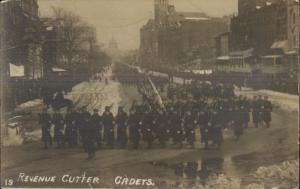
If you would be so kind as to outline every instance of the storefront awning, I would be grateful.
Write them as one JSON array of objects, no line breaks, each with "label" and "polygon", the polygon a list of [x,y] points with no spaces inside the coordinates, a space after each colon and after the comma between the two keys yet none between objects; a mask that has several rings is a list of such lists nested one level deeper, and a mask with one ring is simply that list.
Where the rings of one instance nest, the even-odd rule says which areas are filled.
[{"label": "storefront awning", "polygon": [[218,59],[217,60],[223,61],[230,60],[230,56],[221,56],[216,58]]},{"label": "storefront awning", "polygon": [[67,70],[60,68],[56,67],[53,67],[52,70],[54,72],[66,72]]},{"label": "storefront awning", "polygon": [[254,49],[252,48],[249,49],[241,51],[236,51],[230,52],[230,58],[248,58],[252,56],[253,54]]},{"label": "storefront awning", "polygon": [[277,58],[281,58],[284,56],[282,55],[265,55],[267,56],[262,56],[262,58],[268,58],[272,59]]},{"label": "storefront awning", "polygon": [[287,40],[282,40],[284,41],[277,41],[272,44],[271,49],[281,49],[285,54],[288,50],[288,44]]},{"label": "storefront awning", "polygon": [[23,77],[25,76],[24,71],[24,66],[22,65],[18,66],[13,64],[9,64],[9,69],[10,77]]}]

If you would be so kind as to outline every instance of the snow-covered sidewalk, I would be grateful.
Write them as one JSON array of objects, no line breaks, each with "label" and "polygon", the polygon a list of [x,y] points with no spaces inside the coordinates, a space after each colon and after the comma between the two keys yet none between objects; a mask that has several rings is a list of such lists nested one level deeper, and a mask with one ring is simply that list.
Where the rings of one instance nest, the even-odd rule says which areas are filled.
[{"label": "snow-covered sidewalk", "polygon": [[118,106],[119,106],[122,100],[121,97],[119,87],[120,89],[120,83],[112,80],[110,79],[112,75],[112,71],[110,70],[104,74],[104,77],[108,79],[108,84],[106,85],[104,80],[100,81],[89,81],[83,82],[75,86],[72,90],[66,97],[67,98],[72,100],[77,108],[82,107],[86,107],[89,112],[92,112],[94,108],[95,109],[99,109],[100,113],[104,111],[106,105],[107,106],[112,106],[111,109],[114,115],[117,113]]}]

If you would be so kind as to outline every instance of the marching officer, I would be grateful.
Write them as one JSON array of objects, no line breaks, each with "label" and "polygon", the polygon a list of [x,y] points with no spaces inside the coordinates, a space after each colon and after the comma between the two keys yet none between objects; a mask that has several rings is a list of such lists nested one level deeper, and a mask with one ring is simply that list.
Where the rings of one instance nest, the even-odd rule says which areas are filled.
[{"label": "marching officer", "polygon": [[97,143],[97,147],[100,148],[102,147],[102,128],[101,117],[98,112],[100,111],[98,109],[94,109],[93,111],[93,115],[91,116],[90,121],[91,126],[95,129],[95,135],[96,139],[95,137]]},{"label": "marching officer", "polygon": [[268,100],[268,96],[265,96],[264,99],[264,105],[263,109],[264,107],[263,116],[263,120],[265,123],[268,129],[270,127],[271,117],[271,113],[273,109],[272,103]]},{"label": "marching officer", "polygon": [[127,137],[127,124],[128,116],[125,111],[124,111],[122,107],[119,107],[118,109],[118,113],[115,119],[115,120],[117,127],[117,140],[121,148],[125,148],[127,145],[128,138]]},{"label": "marching officer", "polygon": [[90,117],[87,113],[83,118],[82,123],[81,121],[82,127],[82,141],[84,150],[88,155],[88,159],[94,158],[95,156],[96,147],[95,146],[97,134],[96,135],[97,129],[97,128],[93,126],[90,121]]},{"label": "marching officer", "polygon": [[64,120],[62,114],[57,110],[55,110],[55,111],[52,118],[52,122],[54,125],[54,140],[55,140],[57,144],[57,148],[58,146],[59,148],[64,146],[64,132],[63,134],[64,126]]},{"label": "marching officer", "polygon": [[102,123],[104,127],[104,139],[106,142],[108,146],[108,147],[113,148],[115,136],[114,135],[114,119],[113,115],[110,110],[110,107],[106,105],[105,110],[102,116]]},{"label": "marching officer", "polygon": [[134,109],[131,109],[130,112],[129,119],[128,117],[129,133],[129,138],[132,143],[133,143],[134,149],[137,149],[139,147],[140,137],[140,116],[138,112]]},{"label": "marching officer", "polygon": [[44,108],[42,113],[39,116],[39,124],[41,125],[42,129],[42,141],[44,142],[44,146],[47,150],[48,146],[48,142],[49,143],[51,147],[52,143],[52,139],[50,131],[51,129],[51,116],[48,114],[47,109],[48,108]]}]

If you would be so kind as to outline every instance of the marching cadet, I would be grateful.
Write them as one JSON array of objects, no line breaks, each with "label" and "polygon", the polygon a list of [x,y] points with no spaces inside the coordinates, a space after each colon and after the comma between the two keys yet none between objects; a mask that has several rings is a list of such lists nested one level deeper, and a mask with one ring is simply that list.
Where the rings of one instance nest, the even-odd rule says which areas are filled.
[{"label": "marching cadet", "polygon": [[258,121],[259,125],[262,125],[263,124],[263,120],[264,110],[265,109],[264,106],[264,100],[263,100],[261,95],[259,95],[259,97],[257,101],[258,109]]},{"label": "marching cadet", "polygon": [[118,113],[115,119],[115,120],[117,127],[117,138],[118,144],[119,144],[121,148],[125,148],[127,145],[127,140],[128,142],[127,135],[127,124],[128,116],[125,111],[124,111],[122,107],[119,107],[118,109]]},{"label": "marching cadet", "polygon": [[41,125],[42,129],[42,141],[44,142],[44,146],[47,150],[48,146],[48,142],[51,147],[52,145],[52,139],[50,131],[51,129],[51,116],[48,114],[47,109],[48,108],[44,108],[42,113],[39,116],[39,124]]},{"label": "marching cadet", "polygon": [[210,140],[212,139],[213,129],[213,121],[214,117],[213,116],[213,112],[208,110],[207,113],[207,120],[205,120],[206,123],[204,127],[203,128],[203,134],[200,135],[202,135],[205,146],[205,149],[208,149],[208,145]]},{"label": "marching cadet", "polygon": [[65,126],[66,124],[65,131],[65,140],[68,144],[69,147],[74,147],[76,145],[77,135],[77,130],[75,122],[76,121],[76,117],[74,113],[74,110],[68,109],[66,114],[65,117]]},{"label": "marching cadet", "polygon": [[64,132],[63,134],[64,126],[64,120],[62,114],[57,110],[55,110],[55,111],[52,118],[52,122],[54,125],[54,140],[56,141],[58,149],[59,148],[64,146]]},{"label": "marching cadet", "polygon": [[159,141],[162,148],[165,148],[165,144],[168,139],[168,133],[169,135],[168,130],[170,133],[170,131],[167,126],[168,126],[167,115],[167,113],[163,111],[159,111],[159,113],[156,121],[157,129],[157,136]]},{"label": "marching cadet", "polygon": [[173,139],[174,145],[175,145],[179,144],[179,148],[182,148],[183,145],[183,141],[184,137],[182,128],[183,124],[181,118],[179,114],[176,110],[173,110],[171,118],[171,123],[173,131],[172,134],[173,132]]},{"label": "marching cadet", "polygon": [[194,148],[195,136],[195,126],[197,123],[197,122],[191,112],[192,111],[187,111],[186,116],[184,118],[184,122],[185,136],[187,140],[187,142],[192,146],[190,147]]},{"label": "marching cadet", "polygon": [[234,136],[235,134],[237,141],[243,133],[243,115],[244,113],[240,106],[237,105],[235,109],[235,115],[233,120],[232,121],[234,132]]},{"label": "marching cadet", "polygon": [[106,142],[108,146],[108,147],[113,148],[115,136],[114,138],[114,119],[113,115],[110,110],[110,107],[106,105],[105,110],[102,116],[102,123],[104,127],[104,139]]},{"label": "marching cadet", "polygon": [[95,145],[96,141],[96,136],[97,128],[93,126],[94,125],[90,123],[90,117],[87,113],[83,118],[82,123],[81,121],[82,127],[82,141],[84,150],[88,155],[87,159],[90,159],[95,157],[95,153],[96,149]]},{"label": "marching cadet", "polygon": [[129,119],[128,117],[129,133],[129,138],[132,143],[133,143],[134,149],[138,149],[140,140],[140,116],[138,112],[134,109],[131,109],[130,112]]},{"label": "marching cadet", "polygon": [[216,144],[218,149],[220,149],[221,145],[223,141],[223,137],[222,130],[223,129],[222,125],[222,121],[221,114],[218,112],[213,110],[212,113],[212,126],[210,130],[211,131],[210,135],[212,136],[213,144]]},{"label": "marching cadet", "polygon": [[250,120],[250,112],[251,106],[249,101],[246,96],[245,98],[244,96],[243,101],[243,102],[241,106],[240,107],[240,108],[243,113],[242,118],[243,116],[243,124],[245,128],[248,128],[248,124]]},{"label": "marching cadet", "polygon": [[153,124],[154,118],[152,112],[151,113],[148,109],[145,113],[144,117],[143,115],[142,126],[143,140],[147,142],[147,147],[149,150],[152,146],[153,140],[154,140],[153,131]]},{"label": "marching cadet", "polygon": [[268,99],[268,96],[266,96],[264,97],[263,114],[263,120],[265,123],[268,129],[270,127],[271,117],[271,113],[273,109],[272,104]]},{"label": "marching cadet", "polygon": [[207,112],[207,107],[203,107],[199,112],[197,118],[197,120],[200,130],[201,143],[205,143],[205,131],[207,128],[208,118],[209,114]]},{"label": "marching cadet", "polygon": [[101,117],[98,112],[100,111],[98,109],[94,109],[93,111],[93,115],[91,116],[90,121],[91,126],[95,129],[95,135],[96,139],[95,137],[97,143],[97,147],[99,150],[102,146],[102,128]]},{"label": "marching cadet", "polygon": [[76,141],[82,142],[82,138],[83,124],[84,118],[83,113],[83,109],[81,108],[74,112],[74,113],[77,117],[75,122],[76,126],[76,127],[78,130],[79,135],[77,140]]},{"label": "marching cadet", "polygon": [[259,106],[257,96],[255,96],[253,97],[252,106],[252,117],[253,123],[256,129],[257,127],[258,129],[259,117]]}]

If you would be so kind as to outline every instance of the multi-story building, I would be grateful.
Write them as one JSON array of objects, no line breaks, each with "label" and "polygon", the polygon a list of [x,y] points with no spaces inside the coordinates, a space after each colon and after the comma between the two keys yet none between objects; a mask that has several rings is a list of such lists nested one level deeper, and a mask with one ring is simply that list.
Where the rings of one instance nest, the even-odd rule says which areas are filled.
[{"label": "multi-story building", "polygon": [[[223,62],[218,60],[226,60],[227,64],[217,64],[216,70],[224,71],[229,73],[238,72],[244,75],[242,80],[255,80],[255,83],[262,83],[263,87],[270,88],[277,90],[286,86],[290,86],[288,91],[296,92],[297,64],[299,61],[299,0],[239,0],[239,13],[231,19],[229,43],[228,44],[230,52],[227,57],[217,54],[216,63]],[[217,52],[221,52],[220,38],[217,38]],[[269,78],[267,81],[265,78]],[[281,90],[286,92],[287,90]]]},{"label": "multi-story building", "polygon": [[41,58],[42,48],[42,37],[41,32],[42,25],[39,19],[38,14],[38,7],[37,0],[10,0],[12,1],[7,1],[0,4],[1,9],[4,13],[4,26],[2,31],[2,35],[4,35],[6,40],[5,45],[6,47],[5,52],[7,59],[7,64],[23,65],[25,70],[24,71],[25,77],[28,79],[39,79],[43,77],[43,62]]},{"label": "multi-story building", "polygon": [[218,34],[227,31],[227,24],[225,19],[209,17],[203,13],[185,12],[177,12],[174,5],[170,5],[169,0],[155,0],[155,16],[154,20],[150,20],[146,25],[141,28],[140,35],[141,39],[140,48],[140,59],[144,66],[148,65],[150,62],[153,67],[154,64],[165,65],[180,65],[187,64],[195,59],[200,59],[204,61],[212,60],[214,56],[213,49],[214,51],[214,37]]},{"label": "multi-story building", "polygon": [[[259,61],[262,58],[275,60],[275,62],[283,62],[282,56],[294,52],[299,45],[299,0],[275,0],[271,1],[261,0],[239,0],[239,14],[231,19],[231,43],[230,49],[233,51],[239,51],[254,48],[253,56]],[[269,56],[271,55],[277,55],[275,56]]]}]

